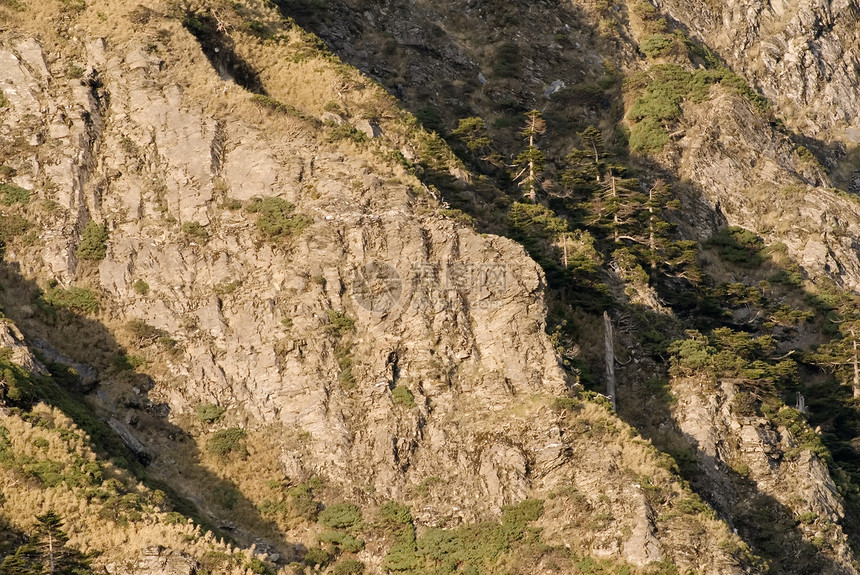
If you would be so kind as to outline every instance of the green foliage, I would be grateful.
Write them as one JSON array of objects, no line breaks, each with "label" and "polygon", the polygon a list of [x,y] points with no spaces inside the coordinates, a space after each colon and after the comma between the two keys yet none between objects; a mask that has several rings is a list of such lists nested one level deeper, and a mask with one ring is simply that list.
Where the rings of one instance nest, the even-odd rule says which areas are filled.
[{"label": "green foliage", "polygon": [[227,428],[215,432],[207,441],[206,447],[208,452],[222,458],[226,458],[234,454],[245,458],[248,454],[244,441],[247,434],[243,429],[237,428]]},{"label": "green foliage", "polygon": [[477,223],[475,218],[458,209],[440,209],[439,214],[445,217],[470,227],[475,227]]},{"label": "green foliage", "polygon": [[313,492],[313,486],[308,483],[303,483],[293,487],[288,490],[287,494],[289,498],[291,508],[296,515],[309,521],[316,521],[320,508],[320,504],[314,499]]},{"label": "green foliage", "polygon": [[705,244],[715,247],[722,258],[730,262],[746,267],[758,267],[764,260],[763,255],[764,245],[763,240],[753,232],[739,227],[732,226],[722,229]]},{"label": "green foliage", "polygon": [[[335,548],[340,552],[345,552],[356,553],[360,551],[364,548],[364,541],[358,539],[352,535],[343,531],[328,530],[317,535],[317,539],[321,542],[325,543]],[[322,518],[322,513],[319,517]]]},{"label": "green foliage", "polygon": [[311,223],[311,219],[300,215],[293,215],[294,205],[284,199],[273,197],[252,199],[245,208],[248,212],[258,214],[257,223],[258,230],[263,237],[272,241],[286,239],[299,234]]},{"label": "green foliage", "polygon": [[673,43],[673,39],[671,36],[664,34],[653,34],[644,38],[639,47],[641,52],[650,58],[656,58],[664,55],[670,51]]},{"label": "green foliage", "polygon": [[268,110],[274,112],[297,117],[304,117],[302,113],[292,106],[281,102],[268,96],[261,94],[252,94],[251,99],[259,108]]},{"label": "green foliage", "polygon": [[364,573],[365,564],[360,561],[352,559],[344,559],[335,565],[331,572],[332,575],[359,575]]},{"label": "green foliage", "polygon": [[349,140],[359,144],[367,143],[368,139],[366,134],[352,125],[344,121],[343,123],[330,125],[326,139],[329,143],[341,140]]},{"label": "green foliage", "polygon": [[221,419],[226,412],[226,409],[211,403],[205,403],[195,406],[195,412],[198,418],[202,423],[211,424],[221,420]]},{"label": "green foliage", "polygon": [[412,408],[416,406],[413,393],[405,386],[396,386],[392,391],[392,399],[395,404],[408,408]]},{"label": "green foliage", "polygon": [[388,501],[380,507],[379,512],[382,518],[395,524],[408,525],[412,523],[413,519],[410,509],[405,505],[392,501]]},{"label": "green foliage", "polygon": [[62,529],[63,519],[52,510],[36,517],[36,522],[28,541],[18,547],[0,563],[0,575],[41,575],[48,572],[72,575],[92,575],[89,558],[73,547],[67,545],[69,537]]},{"label": "green foliage", "polygon": [[383,563],[383,570],[392,573],[410,573],[431,572],[438,575],[458,573],[479,573],[493,565],[504,554],[521,545],[533,545],[538,543],[538,532],[527,525],[541,516],[543,512],[543,501],[527,500],[518,505],[504,507],[502,522],[489,522],[467,525],[449,530],[431,528],[424,531],[420,537],[416,537],[413,527],[400,534],[399,539],[389,550]]},{"label": "green foliage", "polygon": [[323,567],[329,563],[332,558],[330,554],[322,548],[315,547],[308,549],[304,557],[304,563],[312,567]]},{"label": "green foliage", "polygon": [[546,207],[539,204],[515,203],[508,214],[508,223],[515,238],[525,244],[537,240],[552,240],[560,233],[567,231],[567,223]]},{"label": "green foliage", "polygon": [[10,206],[14,204],[28,204],[30,196],[30,191],[13,184],[5,183],[0,183],[0,201],[3,205]]},{"label": "green foliage", "polygon": [[320,524],[333,529],[351,529],[356,527],[361,523],[362,519],[361,511],[359,507],[351,503],[344,503],[333,504],[327,507],[319,514],[318,521]]},{"label": "green foliage", "polygon": [[521,56],[519,47],[516,43],[507,41],[500,44],[496,49],[494,58],[492,61],[492,70],[494,75],[499,77],[506,78],[516,77],[519,73],[521,66]]},{"label": "green foliage", "polygon": [[490,147],[491,142],[486,132],[486,125],[483,119],[479,117],[469,117],[458,120],[458,128],[452,131],[452,135],[457,137],[464,142],[470,151],[475,154],[478,154]]},{"label": "green foliage", "polygon": [[330,324],[327,328],[338,337],[342,337],[354,331],[355,324],[355,320],[346,315],[344,312],[337,310],[328,310],[326,311]]},{"label": "green foliage", "polygon": [[195,221],[183,223],[181,227],[182,232],[190,239],[193,241],[197,241],[204,244],[209,238],[209,233],[203,225]]},{"label": "green foliage", "polygon": [[74,311],[91,315],[96,313],[100,306],[98,294],[91,290],[74,286],[64,289],[55,284],[47,290],[40,298],[46,304],[55,308],[65,308]]},{"label": "green foliage", "polygon": [[[681,116],[681,104],[686,100],[701,102],[708,100],[711,86],[718,84],[748,99],[764,113],[768,108],[767,100],[749,88],[743,79],[723,67],[712,69],[698,69],[692,72],[676,64],[658,64],[652,66],[646,71],[638,73],[628,79],[627,88],[637,94],[627,114],[628,118],[636,123],[631,127],[630,144],[635,151],[659,151],[668,141],[668,128]],[[671,48],[672,43],[666,44],[671,38],[659,33],[644,40],[643,45],[658,55]]]},{"label": "green foliage", "polygon": [[669,140],[669,135],[662,122],[655,118],[651,117],[647,117],[632,126],[630,133],[629,144],[632,149],[637,152],[657,152],[661,150]]},{"label": "green foliage", "polygon": [[150,287],[148,283],[142,279],[138,279],[133,283],[133,288],[136,293],[140,295],[146,295],[149,293]]},{"label": "green foliage", "polygon": [[535,499],[527,499],[516,505],[505,506],[502,511],[502,523],[505,525],[513,525],[522,528],[526,524],[537,520],[543,515],[544,509],[544,501]]},{"label": "green foliage", "polygon": [[427,131],[433,131],[441,133],[444,129],[438,110],[434,107],[430,106],[425,106],[415,111],[415,117]]},{"label": "green foliage", "polygon": [[5,387],[5,397],[8,402],[17,407],[29,407],[36,399],[36,389],[35,382],[30,373],[16,364],[11,362],[9,358],[0,359],[0,388]]},{"label": "green foliage", "polygon": [[99,261],[105,257],[107,252],[108,231],[105,225],[93,222],[89,222],[84,229],[81,237],[81,241],[76,252],[78,257],[85,260]]},{"label": "green foliage", "polygon": [[0,255],[2,255],[6,244],[18,237],[26,233],[31,226],[30,222],[17,214],[7,215],[0,214]]}]

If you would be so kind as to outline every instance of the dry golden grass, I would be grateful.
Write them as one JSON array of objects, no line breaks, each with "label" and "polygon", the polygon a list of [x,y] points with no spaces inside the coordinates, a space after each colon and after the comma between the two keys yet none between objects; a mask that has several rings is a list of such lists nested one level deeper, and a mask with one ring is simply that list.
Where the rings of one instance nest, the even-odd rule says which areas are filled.
[{"label": "dry golden grass", "polygon": [[[227,553],[234,550],[184,520],[178,521],[157,505],[161,497],[136,481],[129,473],[105,462],[100,463],[103,479],[90,486],[71,486],[63,482],[50,486],[22,468],[22,463],[29,465],[42,461],[59,463],[66,473],[83,463],[94,463],[99,459],[89,446],[89,438],[58,410],[38,403],[26,420],[20,415],[7,410],[0,411],[0,426],[7,431],[15,463],[10,462],[8,454],[0,468],[0,517],[24,533],[32,527],[36,515],[52,509],[63,517],[71,545],[86,551],[96,550],[102,552],[95,561],[96,566],[128,560],[146,548],[159,545],[183,551],[198,558],[208,551]],[[142,502],[139,516],[118,522],[104,517],[105,503],[90,494],[95,489],[117,490],[138,496]],[[237,568],[227,572],[245,573],[244,569]]]}]

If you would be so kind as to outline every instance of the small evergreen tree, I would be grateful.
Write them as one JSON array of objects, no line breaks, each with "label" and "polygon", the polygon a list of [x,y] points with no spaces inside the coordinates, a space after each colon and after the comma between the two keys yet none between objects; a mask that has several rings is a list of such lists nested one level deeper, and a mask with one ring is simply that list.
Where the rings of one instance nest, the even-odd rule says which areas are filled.
[{"label": "small evergreen tree", "polygon": [[36,521],[31,538],[26,544],[20,546],[0,564],[0,575],[42,575],[47,574],[70,575],[92,575],[88,559],[78,550],[67,546],[68,536],[61,528],[63,520],[55,511],[49,511],[36,517]]},{"label": "small evergreen tree", "polygon": [[513,180],[521,180],[520,184],[524,189],[528,197],[533,203],[536,199],[536,193],[538,186],[537,178],[544,168],[546,161],[545,155],[535,144],[535,139],[546,131],[546,124],[540,112],[534,109],[526,114],[527,121],[521,133],[528,142],[527,148],[515,159],[514,166],[520,170]]}]

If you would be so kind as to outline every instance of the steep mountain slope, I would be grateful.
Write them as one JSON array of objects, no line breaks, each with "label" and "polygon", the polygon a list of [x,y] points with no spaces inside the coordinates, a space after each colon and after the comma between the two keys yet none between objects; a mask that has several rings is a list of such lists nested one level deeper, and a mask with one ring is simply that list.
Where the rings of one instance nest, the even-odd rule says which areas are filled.
[{"label": "steep mountain slope", "polygon": [[[704,367],[667,345],[652,354],[622,323],[634,309],[669,337],[683,339],[682,322],[671,315],[664,284],[637,281],[639,264],[604,260],[580,229],[583,257],[570,266],[566,235],[562,272],[555,236],[533,229],[577,222],[574,210],[556,217],[522,202],[503,161],[465,156],[471,172],[439,136],[428,132],[377,84],[342,62],[290,17],[318,31],[346,59],[378,78],[427,125],[441,130],[478,111],[492,121],[491,134],[503,157],[518,150],[520,113],[541,101],[553,134],[541,143],[550,157],[539,201],[555,206],[562,197],[564,158],[586,124],[606,132],[605,148],[626,151],[626,134],[616,129],[637,89],[621,76],[648,69],[632,40],[641,22],[603,5],[464,5],[455,20],[432,2],[405,5],[229,2],[137,3],[47,1],[0,4],[9,26],[0,32],[2,174],[3,308],[11,321],[3,341],[6,387],[28,390],[5,398],[2,518],[19,532],[6,545],[19,550],[36,516],[53,509],[63,515],[75,547],[103,552],[91,562],[114,573],[263,571],[535,573],[539,572],[857,572],[847,530],[849,480],[831,475],[837,468],[803,419],[783,410],[784,389],[762,388],[751,412],[733,410],[738,392],[724,373],[715,384]],[[772,128],[726,73],[710,87],[708,102],[686,102],[665,148],[616,167],[690,180],[678,188],[692,226],[678,228],[693,238],[710,236],[726,219],[783,242],[813,279],[829,277],[856,289],[855,203],[825,188],[828,175],[812,162],[804,166],[788,136]],[[663,455],[580,384],[579,377],[601,362],[595,311],[611,305],[630,355],[619,413],[663,449],[682,445],[700,472],[691,475],[678,451]],[[660,422],[630,411],[639,385],[667,369],[660,353],[675,358],[670,388],[678,400]],[[565,299],[585,285],[572,269],[590,257],[598,263],[587,278],[601,296],[575,310]],[[786,192],[785,209],[768,221],[770,187]],[[754,532],[777,518],[773,545]],[[507,33],[527,21],[540,41]],[[64,463],[47,476],[40,449]],[[97,462],[99,472],[78,481],[83,462]],[[726,184],[728,162],[748,164]],[[477,232],[473,226],[513,236],[523,242]],[[815,225],[799,235],[788,219]],[[659,320],[635,306],[652,301]],[[22,481],[32,488],[28,498],[16,498]],[[569,88],[545,92],[559,76]],[[710,122],[714,107],[722,111],[720,127]],[[759,379],[784,384],[767,370]]]}]

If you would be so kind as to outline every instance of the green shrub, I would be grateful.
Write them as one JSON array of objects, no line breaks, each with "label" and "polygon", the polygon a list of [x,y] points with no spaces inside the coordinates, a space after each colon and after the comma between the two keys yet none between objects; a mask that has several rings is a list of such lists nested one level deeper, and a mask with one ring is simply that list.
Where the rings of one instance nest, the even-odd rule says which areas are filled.
[{"label": "green shrub", "polygon": [[643,39],[639,46],[641,52],[650,58],[656,58],[666,54],[672,46],[673,42],[673,37],[663,34],[653,34]]},{"label": "green shrub", "polygon": [[294,205],[283,199],[274,197],[254,198],[246,207],[246,211],[258,214],[257,227],[262,236],[270,240],[285,239],[300,234],[305,227],[310,224],[310,219],[304,216],[293,215]]},{"label": "green shrub", "polygon": [[392,391],[392,399],[395,404],[408,408],[412,408],[416,406],[413,393],[409,389],[404,386],[396,386]]},{"label": "green shrub", "polygon": [[521,56],[519,47],[516,43],[508,41],[501,44],[496,50],[492,65],[492,69],[495,76],[512,78],[518,76],[521,66]]},{"label": "green shrub", "polygon": [[226,412],[226,409],[211,403],[205,403],[195,406],[195,412],[199,420],[204,423],[211,424],[220,420]]},{"label": "green shrub", "polygon": [[247,434],[243,429],[237,428],[228,428],[216,431],[207,441],[207,451],[224,459],[233,453],[243,458],[249,454],[244,444],[244,440]]},{"label": "green shrub", "polygon": [[380,507],[379,511],[381,516],[388,521],[389,521],[399,524],[410,524],[413,520],[410,509],[406,505],[400,504],[394,501],[388,501]]},{"label": "green shrub", "polygon": [[318,566],[323,567],[331,561],[331,555],[320,547],[309,548],[306,553],[304,559],[305,564],[314,567]]},{"label": "green shrub", "polygon": [[502,520],[503,524],[511,524],[523,526],[528,523],[537,520],[543,515],[544,509],[544,501],[535,499],[527,499],[516,505],[505,506],[502,511]]},{"label": "green shrub", "polygon": [[0,183],[0,202],[4,205],[10,206],[17,203],[26,204],[29,202],[30,195],[30,191],[13,184],[4,183]]},{"label": "green shrub", "polygon": [[140,295],[146,295],[149,293],[150,287],[147,282],[141,279],[137,279],[133,284],[133,288],[136,293]]},{"label": "green shrub", "polygon": [[254,573],[262,575],[270,574],[271,571],[264,562],[256,557],[252,557],[246,564],[246,568],[250,570]]},{"label": "green shrub", "polygon": [[89,222],[83,230],[80,243],[76,252],[78,257],[85,260],[91,260],[96,261],[101,260],[106,256],[107,248],[108,232],[105,226],[94,222]]},{"label": "green shrub", "polygon": [[347,552],[356,553],[360,551],[364,548],[364,541],[360,540],[348,533],[341,531],[329,530],[317,535],[318,540],[338,548],[343,552]]},{"label": "green shrub", "polygon": [[637,152],[656,152],[662,150],[665,145],[669,140],[669,136],[661,121],[654,118],[648,117],[632,126],[630,133],[629,144],[632,149]]},{"label": "green shrub", "polygon": [[764,260],[763,256],[765,248],[763,240],[753,232],[740,227],[730,226],[722,229],[708,241],[707,245],[716,248],[721,258],[748,268],[760,266]]},{"label": "green shrub", "polygon": [[88,289],[72,286],[66,290],[55,285],[42,295],[41,298],[45,303],[56,308],[66,308],[71,310],[88,314],[93,314],[97,312],[99,308],[99,297],[97,293]]},{"label": "green shrub", "polygon": [[344,502],[330,505],[323,510],[319,515],[318,522],[323,525],[335,529],[348,529],[356,527],[361,523],[362,518],[360,508],[353,504]]},{"label": "green shrub", "polygon": [[203,225],[195,221],[182,223],[181,230],[188,238],[198,242],[205,243],[209,238],[209,233]]},{"label": "green shrub", "polygon": [[366,142],[368,139],[366,134],[352,125],[346,122],[342,122],[344,123],[331,125],[328,132],[327,141],[331,143],[340,140],[351,140],[360,144]]},{"label": "green shrub", "polygon": [[299,117],[303,117],[303,115],[299,110],[292,106],[281,102],[268,96],[261,94],[255,94],[251,96],[252,103],[253,102],[261,108],[264,108],[275,112]]},{"label": "green shrub", "polygon": [[365,565],[360,561],[352,559],[344,559],[335,565],[331,572],[334,575],[361,575],[364,571]]},{"label": "green shrub", "polygon": [[327,310],[326,312],[331,325],[327,326],[329,330],[339,337],[342,337],[350,332],[354,331],[355,320],[346,315],[344,312],[336,310]]},{"label": "green shrub", "polygon": [[310,521],[315,521],[318,516],[320,508],[320,503],[315,500],[313,496],[313,490],[310,485],[303,483],[289,489],[287,493],[290,499],[290,506],[296,515]]}]

